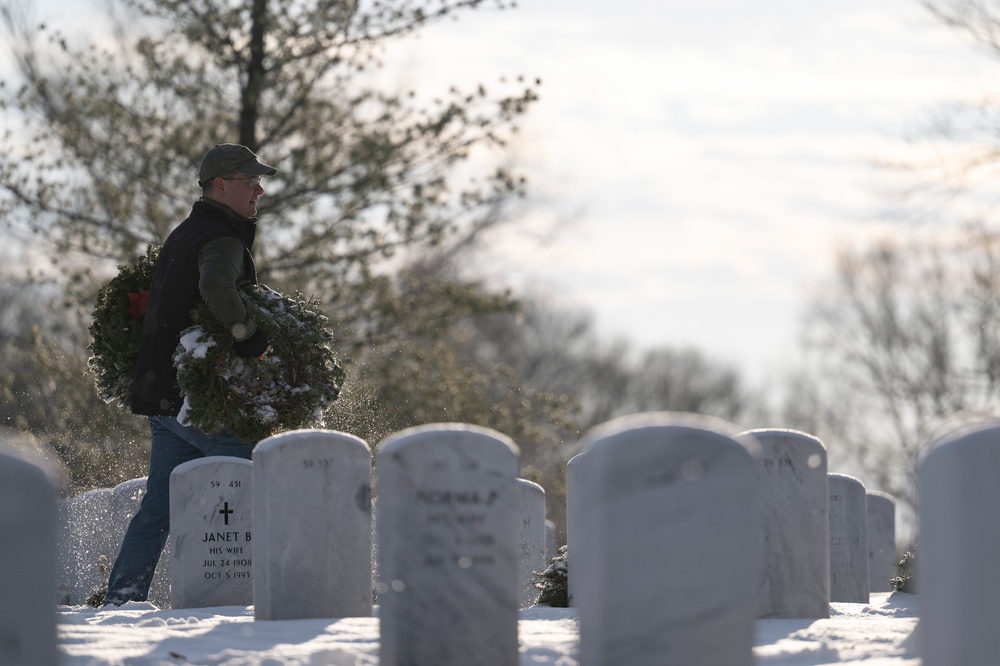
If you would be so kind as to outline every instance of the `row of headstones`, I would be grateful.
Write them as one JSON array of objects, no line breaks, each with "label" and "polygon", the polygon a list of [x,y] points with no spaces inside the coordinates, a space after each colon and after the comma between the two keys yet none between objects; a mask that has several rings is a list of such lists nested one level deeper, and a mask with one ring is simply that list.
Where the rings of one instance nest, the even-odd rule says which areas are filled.
[{"label": "row of headstones", "polygon": [[[759,580],[768,536],[760,508],[769,492],[788,495],[765,482],[783,457],[768,458],[764,432],[739,434],[722,422],[674,414],[643,414],[617,420],[590,432],[585,440],[582,505],[571,520],[579,530],[577,589],[581,664],[751,664],[755,620],[760,614]],[[399,433],[382,444],[377,455],[379,494],[378,566],[380,663],[517,665],[517,449],[507,437],[478,427],[427,426]],[[935,442],[921,459],[918,476],[921,505],[921,645],[923,666],[989,664],[999,651],[1000,579],[989,571],[989,558],[1000,544],[1000,530],[994,517],[1000,498],[994,474],[1000,460],[1000,425],[990,425]],[[369,613],[370,589],[350,591],[329,581],[368,578],[342,575],[338,558],[311,563],[310,558],[357,547],[366,540],[367,495],[363,486],[341,482],[347,457],[304,457],[264,484],[256,482],[269,457],[256,458],[251,476],[254,510],[268,514],[253,529],[254,586],[265,584],[257,603],[276,608],[267,595],[283,594],[282,585],[308,587],[294,594],[296,608],[312,598],[354,594],[364,616]],[[0,456],[0,614],[0,664],[54,663],[54,616],[51,599],[38,592],[55,586],[55,496],[44,475],[22,462]],[[173,540],[175,571],[180,553],[211,547],[245,547],[246,525],[224,523],[236,515],[225,493],[247,478],[213,473],[201,477],[202,491],[178,494],[219,528],[175,526],[181,537]],[[322,525],[300,518],[313,503],[327,509]],[[803,474],[823,467],[789,454],[788,459]],[[358,540],[326,541],[334,530],[345,536],[355,528]],[[353,505],[359,527],[352,527],[343,505]],[[315,484],[304,480],[312,471],[328,480]],[[313,578],[294,579],[303,570],[321,572]],[[281,497],[267,486],[283,486]]]},{"label": "row of headstones", "polygon": [[[588,433],[581,462],[580,505],[568,515],[570,536],[578,524],[579,584],[574,588],[580,613],[581,664],[753,664],[754,619],[773,616],[778,608],[798,605],[825,617],[825,601],[838,599],[821,588],[826,584],[868,602],[867,554],[863,548],[867,495],[857,479],[826,473],[825,453],[814,437],[785,430],[740,431],[713,419],[650,413],[619,419]],[[1000,526],[995,519],[1000,493],[994,477],[1000,461],[1000,424],[979,424],[928,444],[918,464],[921,556],[919,574],[921,622],[918,636],[923,666],[968,666],[995,662],[1000,650],[1000,605],[1000,579],[988,570],[1000,541]],[[817,589],[795,589],[811,581]]]},{"label": "row of headstones", "polygon": [[[830,601],[868,603],[870,592],[890,592],[892,579],[896,574],[895,500],[888,494],[866,488],[860,480],[844,474],[827,473],[827,451],[821,440],[804,433],[783,429],[753,430],[737,436],[760,451],[755,463],[758,499],[757,534],[749,536],[762,543],[761,570],[757,576],[758,618],[828,618]],[[587,531],[600,528],[587,523],[595,507],[587,508],[589,491],[595,483],[585,478],[585,464],[590,455],[584,452],[571,459],[566,467],[567,533],[573,571],[585,571],[585,558],[594,551],[584,544]],[[660,487],[654,477],[636,479],[653,496],[641,498],[635,507],[637,524],[655,525],[666,506],[675,504],[655,498],[655,492],[674,492],[668,486],[680,480],[698,480],[705,473],[703,460],[692,457],[675,470],[669,461]],[[683,518],[697,521],[691,529],[714,529],[705,523],[706,514],[686,505]],[[659,442],[651,439],[647,455],[653,460],[661,457]],[[573,606],[578,577],[569,576],[569,597]],[[681,448],[676,455],[688,455],[689,449]],[[688,493],[691,486],[680,485]],[[677,576],[687,575],[678,569]]]},{"label": "row of headstones", "polygon": [[[91,490],[61,501],[58,506],[57,551],[58,555],[57,594],[58,603],[64,605],[82,605],[98,599],[108,580],[109,569],[120,546],[129,521],[135,513],[145,493],[145,477],[124,482],[115,487]],[[555,553],[555,524],[549,520],[544,521],[544,555],[540,554],[536,531],[539,514],[545,515],[545,495],[543,487],[524,479],[518,479],[518,515],[520,522],[519,578],[520,604],[529,605],[537,596],[530,574]],[[171,546],[168,540],[155,571],[148,599],[161,609],[171,608]],[[233,554],[234,546],[211,546],[209,554]],[[247,594],[244,590],[237,594],[241,603]],[[234,462],[228,458],[220,462]]]},{"label": "row of headstones", "polygon": [[[178,467],[171,476],[171,536],[158,565],[149,599],[162,608],[196,607],[255,604],[258,619],[292,619],[370,614],[373,520],[370,482],[371,452],[365,443],[352,436],[326,431],[302,431],[280,435],[255,448],[252,462],[236,458],[202,458]],[[127,525],[144,495],[144,479],[134,479],[111,489],[90,490],[60,503],[60,603],[74,605],[86,603],[107,580],[107,566],[119,548]],[[543,569],[554,548],[554,524],[545,520],[545,493],[541,485],[517,478],[517,558],[519,606],[531,606],[537,597],[534,573]],[[261,561],[271,562],[274,576],[259,575],[255,584],[253,570],[261,570]],[[323,590],[323,581],[334,583],[334,588]]]},{"label": "row of headstones", "polygon": [[[429,575],[458,568],[487,567],[500,558],[517,572],[517,584],[510,589],[516,607],[529,607],[537,596],[533,573],[544,569],[546,552],[545,492],[540,485],[521,478],[501,476],[475,448],[483,433],[465,425],[406,432],[408,445],[390,459],[380,453],[378,469],[380,528],[374,529],[371,478],[372,453],[365,442],[350,435],[326,431],[298,431],[272,437],[255,446],[252,461],[229,458],[205,458],[180,465],[171,476],[171,604],[173,608],[253,604],[258,620],[369,616],[372,609],[372,563],[383,569],[387,563],[377,555],[422,552]],[[501,493],[489,483],[501,483],[512,513],[508,516],[489,511]],[[396,546],[399,531],[416,530],[417,552],[407,540]],[[391,476],[404,457],[413,458],[403,481]],[[414,505],[430,512],[423,524],[411,515]],[[449,596],[447,575],[439,575],[436,583]],[[379,546],[373,559],[373,532]],[[378,586],[380,600],[387,592]],[[407,496],[392,503],[402,491]],[[384,450],[394,450],[387,440]]]}]

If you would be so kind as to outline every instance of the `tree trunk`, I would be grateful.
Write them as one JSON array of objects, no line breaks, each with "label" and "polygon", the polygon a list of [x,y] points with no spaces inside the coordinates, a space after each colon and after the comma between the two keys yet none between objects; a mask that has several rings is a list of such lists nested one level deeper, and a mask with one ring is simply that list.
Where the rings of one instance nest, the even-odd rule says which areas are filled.
[{"label": "tree trunk", "polygon": [[259,106],[259,100],[265,75],[264,60],[264,41],[267,24],[267,0],[254,0],[251,17],[251,28],[250,59],[247,65],[247,78],[242,97],[240,113],[239,142],[256,152],[259,148],[256,134]]}]

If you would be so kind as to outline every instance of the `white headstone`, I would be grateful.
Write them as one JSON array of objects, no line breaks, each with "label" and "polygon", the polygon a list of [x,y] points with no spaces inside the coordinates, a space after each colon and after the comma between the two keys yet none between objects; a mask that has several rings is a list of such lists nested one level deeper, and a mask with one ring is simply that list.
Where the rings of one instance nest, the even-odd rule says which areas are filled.
[{"label": "white headstone", "polygon": [[378,569],[378,529],[379,521],[378,498],[373,491],[371,516],[372,518],[372,527],[370,540],[372,551],[372,560],[371,558],[372,568],[373,591],[374,593],[374,581],[379,580]]},{"label": "white headstone", "polygon": [[76,549],[73,543],[69,517],[71,510],[68,499],[57,500],[57,526],[56,531],[57,573],[57,603],[61,605],[71,605],[72,601],[73,587],[75,583],[77,566],[76,557]]},{"label": "white headstone", "polygon": [[[584,527],[584,518],[581,514],[583,507],[583,459],[584,453],[580,453],[569,460],[566,466],[566,522],[567,548],[568,558],[572,558],[573,571],[584,571],[583,559],[585,554],[580,543]],[[577,577],[570,574],[567,578],[567,589],[568,603],[572,608],[578,605],[578,592]]]},{"label": "white headstone", "polygon": [[840,474],[828,474],[830,537],[830,601],[836,602],[869,603],[869,596],[866,491],[861,481],[851,476]]},{"label": "white headstone", "polygon": [[622,664],[637,666],[751,666],[753,659],[757,582],[760,566],[756,459],[760,448],[751,437],[737,438],[736,429],[722,421],[687,414],[651,413],[619,418],[589,432],[585,438],[586,452],[582,547],[587,553],[583,571],[572,570],[570,576],[581,576],[579,604],[582,666]]},{"label": "white headstone", "polygon": [[0,454],[4,454],[21,460],[37,467],[45,473],[58,494],[64,490],[69,476],[69,470],[66,464],[56,456],[44,442],[35,435],[6,426],[0,425]]},{"label": "white headstone", "polygon": [[762,429],[748,432],[760,442],[762,450],[757,469],[760,482],[760,524],[763,540],[762,570],[758,583],[758,618],[824,618],[829,616],[830,585],[829,580],[829,531],[826,447],[815,437],[798,431],[779,429]]},{"label": "white headstone", "polygon": [[869,592],[888,592],[892,590],[891,579],[897,575],[896,563],[895,528],[895,501],[891,495],[870,489],[867,493],[867,533],[869,553]]},{"label": "white headstone", "polygon": [[545,491],[540,485],[524,479],[517,479],[518,502],[517,509],[517,524],[519,536],[518,582],[520,607],[525,608],[535,605],[540,591],[534,585],[536,572],[542,572],[546,569],[545,550]]},{"label": "white headstone", "polygon": [[1000,467],[1000,423],[994,422],[964,428],[931,443],[924,451],[918,464],[919,530],[918,576],[917,580],[920,621],[918,636],[923,666],[970,666],[996,663],[1000,652],[1000,577],[996,576],[993,558],[1000,550],[1000,522],[996,519],[1000,504],[1000,485],[997,481],[997,471]]},{"label": "white headstone", "polygon": [[251,488],[252,465],[249,460],[233,457],[210,456],[183,463],[174,469],[170,478],[171,604],[173,609],[237,605],[247,606],[252,604],[252,569]]},{"label": "white headstone", "polygon": [[69,564],[59,569],[69,569],[68,592],[68,604],[73,605],[83,605],[94,594],[106,586],[110,570],[119,549],[114,537],[113,523],[112,490],[107,488],[87,491],[66,500],[59,511],[60,518],[66,521],[66,527],[59,530],[67,540],[67,548],[63,556],[67,558]]},{"label": "white headstone", "polygon": [[7,666],[53,666],[57,663],[55,603],[56,587],[56,495],[50,480],[40,468],[11,456],[0,454],[0,576],[0,664]]},{"label": "white headstone", "polygon": [[545,555],[546,567],[548,561],[556,555],[557,549],[556,538],[557,528],[555,522],[549,519],[546,519],[545,524]]},{"label": "white headstone", "polygon": [[518,646],[517,537],[516,529],[518,449],[509,438],[495,431],[461,424],[437,424],[408,429],[389,437],[377,448],[376,461],[379,514],[378,539],[378,595],[380,626],[380,665],[431,664],[438,666],[516,666],[519,662]]},{"label": "white headstone", "polygon": [[372,548],[371,491],[372,453],[364,441],[349,434],[320,430],[301,430],[275,435],[260,442],[253,450],[253,519],[254,603],[256,620],[272,620],[370,616],[372,612]]}]

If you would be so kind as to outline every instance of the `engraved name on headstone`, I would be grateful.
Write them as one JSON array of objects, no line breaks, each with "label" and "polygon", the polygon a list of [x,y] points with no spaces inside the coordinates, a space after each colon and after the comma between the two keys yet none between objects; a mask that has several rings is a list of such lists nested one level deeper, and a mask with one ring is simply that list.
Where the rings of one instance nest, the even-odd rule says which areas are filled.
[{"label": "engraved name on headstone", "polygon": [[829,580],[829,532],[826,446],[814,436],[793,430],[777,429],[761,429],[748,432],[757,439],[762,448],[757,470],[760,481],[760,524],[763,540],[762,568],[758,588],[758,618],[824,618],[829,616],[830,585]]},{"label": "engraved name on headstone", "polygon": [[[759,446],[750,436],[738,437],[732,424],[690,414],[648,413],[619,418],[590,431],[585,438],[586,452],[582,547],[586,549],[585,570],[579,573],[581,590],[579,601],[581,666],[628,664],[635,666],[750,666],[753,662],[757,580],[760,569],[760,537],[757,502],[758,482],[756,469]],[[636,572],[642,580],[633,585],[623,581]]]},{"label": "engraved name on headstone", "polygon": [[236,605],[248,606],[253,603],[252,572],[251,488],[252,466],[250,461],[233,457],[211,456],[180,464],[170,475],[171,606],[176,609]]},{"label": "engraved name on headstone", "polygon": [[436,424],[407,429],[390,437],[378,447],[376,462],[379,504],[377,591],[380,609],[380,665],[391,666],[406,664],[433,664],[437,666],[516,666],[519,662],[517,628],[518,617],[517,538],[516,526],[518,449],[509,438],[492,430],[461,424]]},{"label": "engraved name on headstone", "polygon": [[323,430],[301,430],[274,435],[257,444],[253,453],[253,519],[254,603],[256,620],[271,620],[371,616],[372,610],[371,480],[372,454],[366,443],[353,435]]},{"label": "engraved name on headstone", "polygon": [[860,480],[844,474],[828,474],[830,541],[830,601],[838,602],[868,603],[869,598],[866,490]]}]

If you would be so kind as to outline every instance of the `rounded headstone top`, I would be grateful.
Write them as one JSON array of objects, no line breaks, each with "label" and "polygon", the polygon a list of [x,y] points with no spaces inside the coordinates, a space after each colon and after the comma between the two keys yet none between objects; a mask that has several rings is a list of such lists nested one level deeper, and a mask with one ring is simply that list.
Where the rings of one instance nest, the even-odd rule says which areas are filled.
[{"label": "rounded headstone top", "polygon": [[931,439],[922,450],[918,459],[918,467],[923,465],[927,459],[935,457],[958,446],[987,447],[995,447],[1000,440],[1000,421],[994,420],[971,419],[963,422],[956,426],[952,424],[946,433],[942,427],[940,435]]},{"label": "rounded headstone top", "polygon": [[585,453],[595,448],[612,447],[621,436],[632,440],[643,431],[670,430],[677,432],[689,431],[693,434],[714,436],[740,444],[752,458],[757,458],[760,453],[760,445],[753,437],[743,435],[737,426],[721,418],[683,412],[646,412],[619,417],[596,426],[587,432],[582,441],[582,446]]},{"label": "rounded headstone top", "polygon": [[48,476],[51,483],[59,490],[63,490],[69,477],[69,472],[67,467],[64,463],[53,457],[39,439],[33,435],[15,430],[5,426],[0,426],[0,454],[19,459],[41,469]]},{"label": "rounded headstone top", "polygon": [[137,487],[145,488],[147,480],[146,476],[145,477],[135,478],[124,481],[114,486],[113,491],[116,492],[128,492]]},{"label": "rounded headstone top", "polygon": [[739,434],[752,436],[760,440],[767,439],[783,439],[806,442],[816,445],[824,450],[828,447],[817,437],[808,433],[792,429],[778,428],[760,428],[746,431]]},{"label": "rounded headstone top", "polygon": [[52,488],[52,481],[44,469],[34,463],[11,454],[0,452],[0,463],[5,471],[9,473],[10,477],[19,479],[23,478],[28,479],[33,483],[42,478],[48,486]]},{"label": "rounded headstone top", "polygon": [[185,473],[191,470],[204,466],[215,465],[225,463],[252,466],[252,461],[232,456],[207,456],[185,462],[179,465],[171,472],[171,476]]},{"label": "rounded headstone top", "polygon": [[335,441],[348,442],[361,446],[370,451],[368,444],[362,439],[354,435],[338,431],[319,429],[300,429],[275,434],[264,439],[254,446],[254,455],[293,443]]},{"label": "rounded headstone top", "polygon": [[870,500],[873,499],[877,501],[886,501],[891,502],[895,505],[895,498],[891,494],[876,490],[867,490],[866,493]]},{"label": "rounded headstone top", "polygon": [[851,485],[859,486],[864,491],[864,485],[862,481],[856,477],[841,473],[828,473],[828,479],[842,482]]},{"label": "rounded headstone top", "polygon": [[105,499],[110,498],[113,493],[113,489],[109,488],[95,488],[74,495],[71,499],[75,501],[88,501],[97,498],[103,498]]},{"label": "rounded headstone top", "polygon": [[432,434],[444,441],[452,442],[493,440],[506,445],[515,456],[520,456],[520,451],[518,447],[510,437],[493,429],[469,424],[457,423],[433,423],[408,428],[393,434],[384,439],[377,448],[379,455],[386,455],[411,441],[423,439]]},{"label": "rounded headstone top", "polygon": [[531,489],[544,495],[545,491],[543,487],[539,484],[524,478],[517,478],[516,483],[519,488]]}]

